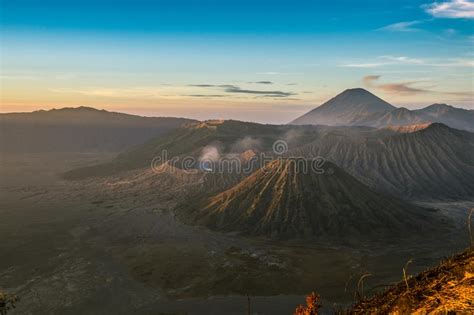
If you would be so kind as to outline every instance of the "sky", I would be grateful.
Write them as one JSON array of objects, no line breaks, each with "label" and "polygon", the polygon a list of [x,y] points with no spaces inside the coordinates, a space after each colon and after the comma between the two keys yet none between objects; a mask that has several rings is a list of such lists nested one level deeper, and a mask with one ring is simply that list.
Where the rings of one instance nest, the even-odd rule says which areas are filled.
[{"label": "sky", "polygon": [[448,0],[435,2],[431,0],[356,1],[244,0],[59,0],[0,0],[0,65],[1,112],[17,112],[66,107],[86,106],[147,116],[173,116],[206,119],[222,118],[271,123],[286,123],[348,88],[363,87],[396,106],[419,108],[435,103],[445,103],[474,110],[474,0]]}]

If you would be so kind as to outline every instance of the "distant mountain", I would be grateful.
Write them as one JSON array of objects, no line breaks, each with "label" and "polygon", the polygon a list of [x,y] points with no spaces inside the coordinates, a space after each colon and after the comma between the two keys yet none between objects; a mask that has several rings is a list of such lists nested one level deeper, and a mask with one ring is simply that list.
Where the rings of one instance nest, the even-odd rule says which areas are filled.
[{"label": "distant mountain", "polygon": [[325,103],[293,121],[290,124],[302,125],[307,124],[316,124],[337,126],[350,125],[356,125],[359,120],[369,115],[377,113],[385,113],[395,109],[395,107],[366,90],[361,88],[357,88],[353,89],[348,89],[338,95]]},{"label": "distant mountain", "polygon": [[144,117],[95,109],[86,107],[55,109],[47,111],[42,110],[30,113],[14,113],[0,114],[0,145],[3,153],[59,152],[72,152],[105,151],[116,152],[144,142],[151,138],[190,122],[194,120],[179,118]]},{"label": "distant mountain", "polygon": [[176,158],[191,157],[195,160],[191,167],[200,167],[197,163],[206,146],[215,148],[215,154],[241,154],[250,149],[258,151],[270,151],[274,142],[285,137],[285,132],[291,127],[287,126],[264,125],[230,120],[228,121],[208,121],[188,124],[165,135],[156,137],[119,155],[113,160],[104,164],[73,170],[65,174],[66,178],[77,179],[95,176],[110,176],[121,172],[150,166],[155,157],[162,157],[164,151],[167,159]]},{"label": "distant mountain", "polygon": [[449,105],[443,104],[434,104],[419,110],[414,110],[413,113],[419,115],[428,121],[439,122],[447,125],[453,128],[466,130],[474,132],[474,110],[468,110],[454,107]]},{"label": "distant mountain", "polygon": [[79,179],[91,177],[110,176],[135,169],[150,168],[155,157],[161,157],[164,151],[167,159],[177,159],[177,165],[186,157],[192,157],[194,161],[190,167],[200,169],[199,160],[208,147],[216,148],[215,153],[226,157],[235,156],[245,160],[248,154],[265,153],[267,157],[273,155],[273,142],[283,139],[288,142],[288,151],[283,156],[295,156],[308,158],[321,157],[337,165],[366,185],[377,191],[408,199],[474,199],[474,133],[458,130],[439,123],[428,123],[399,127],[390,127],[379,129],[367,127],[287,126],[264,125],[234,121],[209,121],[189,124],[161,136],[156,137],[121,154],[107,163],[72,170],[63,175],[69,179]]},{"label": "distant mountain", "polygon": [[376,193],[332,163],[326,163],[323,167],[323,173],[312,171],[310,167],[305,170],[302,161],[278,159],[271,162],[233,187],[209,198],[188,201],[177,208],[178,216],[186,223],[203,225],[212,229],[228,232],[238,232],[244,235],[261,236],[287,239],[291,238],[344,239],[354,241],[370,238],[375,239],[380,236],[396,237],[414,230],[419,232],[433,225],[436,214],[431,211],[399,201],[393,198]]},{"label": "distant mountain", "polygon": [[453,128],[474,131],[474,110],[469,110],[458,108],[444,104],[435,104],[419,110],[411,110],[404,108],[397,108],[382,100],[366,90],[358,88],[359,89],[350,89],[343,92],[327,102],[291,122],[290,124],[299,125],[309,124],[314,125],[347,126],[367,126],[379,128],[390,126],[402,126],[416,124],[437,122],[442,123]]},{"label": "distant mountain", "polygon": [[312,157],[321,156],[335,163],[364,183],[376,190],[409,199],[465,199],[474,200],[474,134],[466,131],[457,130],[440,123],[433,123],[422,129],[424,125],[419,125],[410,132],[395,133],[391,130],[385,129],[369,132],[364,134],[351,132],[328,132],[307,145],[299,147],[288,153],[296,156]]},{"label": "distant mountain", "polygon": [[397,108],[385,113],[376,113],[372,115],[368,115],[364,118],[360,118],[356,125],[362,125],[374,127],[379,128],[390,126],[404,126],[408,125],[421,124],[430,121],[405,108]]},{"label": "distant mountain", "polygon": [[[274,155],[273,144],[278,140],[284,140],[287,144],[290,151],[314,142],[327,134],[336,133],[346,133],[363,137],[374,132],[382,133],[372,128],[361,127],[296,126],[288,125],[268,125],[230,120],[224,121],[211,120],[203,122],[189,123],[166,134],[155,137],[122,153],[118,154],[115,158],[105,163],[71,170],[64,174],[65,178],[74,180],[92,177],[101,177],[114,176],[123,172],[145,168],[149,168],[156,157],[161,157],[165,151],[167,160],[175,159],[178,166],[184,157],[191,157],[194,161],[188,167],[199,168],[199,160],[206,148],[215,148],[219,156],[236,157],[244,161],[255,155],[262,153],[270,157]],[[399,132],[387,129],[384,133],[392,135]]]}]

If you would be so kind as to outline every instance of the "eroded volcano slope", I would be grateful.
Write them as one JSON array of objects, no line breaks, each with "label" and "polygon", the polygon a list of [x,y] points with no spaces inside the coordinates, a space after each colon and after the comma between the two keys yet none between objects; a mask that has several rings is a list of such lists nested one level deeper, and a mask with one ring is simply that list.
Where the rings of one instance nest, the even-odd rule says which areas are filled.
[{"label": "eroded volcano slope", "polygon": [[336,238],[340,240],[348,238],[373,238],[379,236],[398,236],[415,231],[420,231],[443,225],[439,220],[438,213],[403,202],[393,198],[376,193],[332,163],[327,162],[318,170],[312,170],[308,161],[302,159],[309,167],[304,168],[300,160],[288,160],[278,159],[269,163],[233,187],[209,198],[205,197],[188,200],[177,208],[177,212],[181,219],[187,223],[204,225],[212,229],[229,232],[239,232],[245,235],[257,235],[275,238]]}]

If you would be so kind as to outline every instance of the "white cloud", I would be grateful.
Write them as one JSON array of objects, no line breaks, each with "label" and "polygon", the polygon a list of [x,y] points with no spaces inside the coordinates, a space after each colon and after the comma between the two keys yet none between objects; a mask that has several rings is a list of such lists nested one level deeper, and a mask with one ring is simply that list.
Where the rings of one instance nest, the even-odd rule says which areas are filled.
[{"label": "white cloud", "polygon": [[412,27],[423,22],[420,21],[408,21],[404,22],[400,22],[388,25],[379,29],[380,30],[388,31],[401,32],[410,32],[417,31],[418,29],[414,27]]},{"label": "white cloud", "polygon": [[407,64],[416,65],[420,65],[424,64],[424,60],[412,58],[404,56],[398,56],[387,55],[383,56],[377,56],[377,60],[384,60],[380,62],[369,62],[355,63],[351,63],[340,65],[340,67],[361,68],[375,68],[385,66],[394,65]]},{"label": "white cloud", "polygon": [[440,18],[461,18],[474,19],[474,1],[466,0],[451,0],[446,2],[435,2],[431,4],[425,5],[423,7],[427,13],[435,17]]},{"label": "white cloud", "polygon": [[420,59],[412,58],[404,56],[396,56],[387,55],[383,56],[379,56],[378,58],[388,60],[392,62],[392,63],[409,64],[422,64],[425,62],[424,61]]},{"label": "white cloud", "polygon": [[391,63],[354,63],[350,64],[344,64],[340,65],[340,67],[359,68],[373,68],[380,67],[385,65],[389,65]]},{"label": "white cloud", "polygon": [[303,73],[297,72],[293,73],[285,72],[277,72],[269,71],[267,72],[258,72],[255,74],[260,75],[272,75],[270,76],[279,75],[303,75]]},{"label": "white cloud", "polygon": [[77,75],[72,73],[49,73],[31,72],[13,71],[15,72],[2,73],[0,76],[1,79],[16,80],[40,80],[45,79],[66,80],[73,79],[77,77]]},{"label": "white cloud", "polygon": [[447,59],[449,60],[444,60],[432,62],[430,63],[426,63],[427,66],[440,67],[463,67],[461,68],[470,67],[474,67],[474,60],[470,59]]},{"label": "white cloud", "polygon": [[167,97],[172,97],[176,95],[177,88],[171,87],[167,88],[161,87],[138,87],[120,88],[98,87],[85,87],[83,88],[50,88],[49,91],[57,93],[65,93],[80,94],[88,96],[98,97],[117,98],[147,98],[149,99]]},{"label": "white cloud", "polygon": [[443,67],[474,67],[474,60],[465,58],[461,59],[449,58],[451,59],[420,59],[402,56],[385,55],[376,57],[376,59],[384,61],[380,62],[370,62],[350,63],[339,65],[339,67],[360,68],[376,68],[385,66],[404,65],[420,66]]},{"label": "white cloud", "polygon": [[6,74],[1,74],[0,77],[0,79],[17,80],[40,80],[41,78],[41,77],[33,75],[14,75],[16,74],[10,75]]},{"label": "white cloud", "polygon": [[454,60],[454,66],[469,67],[474,67],[474,60],[464,59],[458,59]]}]

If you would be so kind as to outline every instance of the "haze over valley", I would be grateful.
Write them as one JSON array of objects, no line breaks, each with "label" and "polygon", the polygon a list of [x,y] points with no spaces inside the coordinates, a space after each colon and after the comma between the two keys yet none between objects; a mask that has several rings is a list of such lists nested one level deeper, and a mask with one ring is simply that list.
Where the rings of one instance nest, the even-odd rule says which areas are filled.
[{"label": "haze over valley", "polygon": [[[198,314],[212,307],[231,314],[243,312],[245,295],[251,294],[253,307],[263,312],[291,311],[301,295],[316,288],[325,302],[347,308],[352,299],[343,287],[355,288],[350,279],[366,272],[373,273],[372,286],[398,280],[400,267],[414,255],[413,272],[422,270],[455,250],[467,245],[465,222],[467,208],[474,206],[474,147],[473,120],[464,119],[473,111],[449,107],[421,120],[403,119],[376,119],[377,127],[369,117],[383,117],[397,109],[363,89],[349,89],[302,117],[287,125],[267,125],[231,120],[196,121],[178,118],[148,118],[81,107],[27,113],[1,114],[3,239],[2,252],[8,254],[1,261],[3,285],[23,298],[17,310],[74,312],[78,310],[109,311],[112,304],[123,310],[158,311],[196,310]],[[116,304],[118,299],[131,302]],[[228,164],[229,159],[240,164]]]},{"label": "haze over valley", "polygon": [[47,314],[278,315],[369,314],[474,314],[474,0],[320,1],[294,0],[129,0],[7,1],[1,1],[0,54],[0,315]]}]

